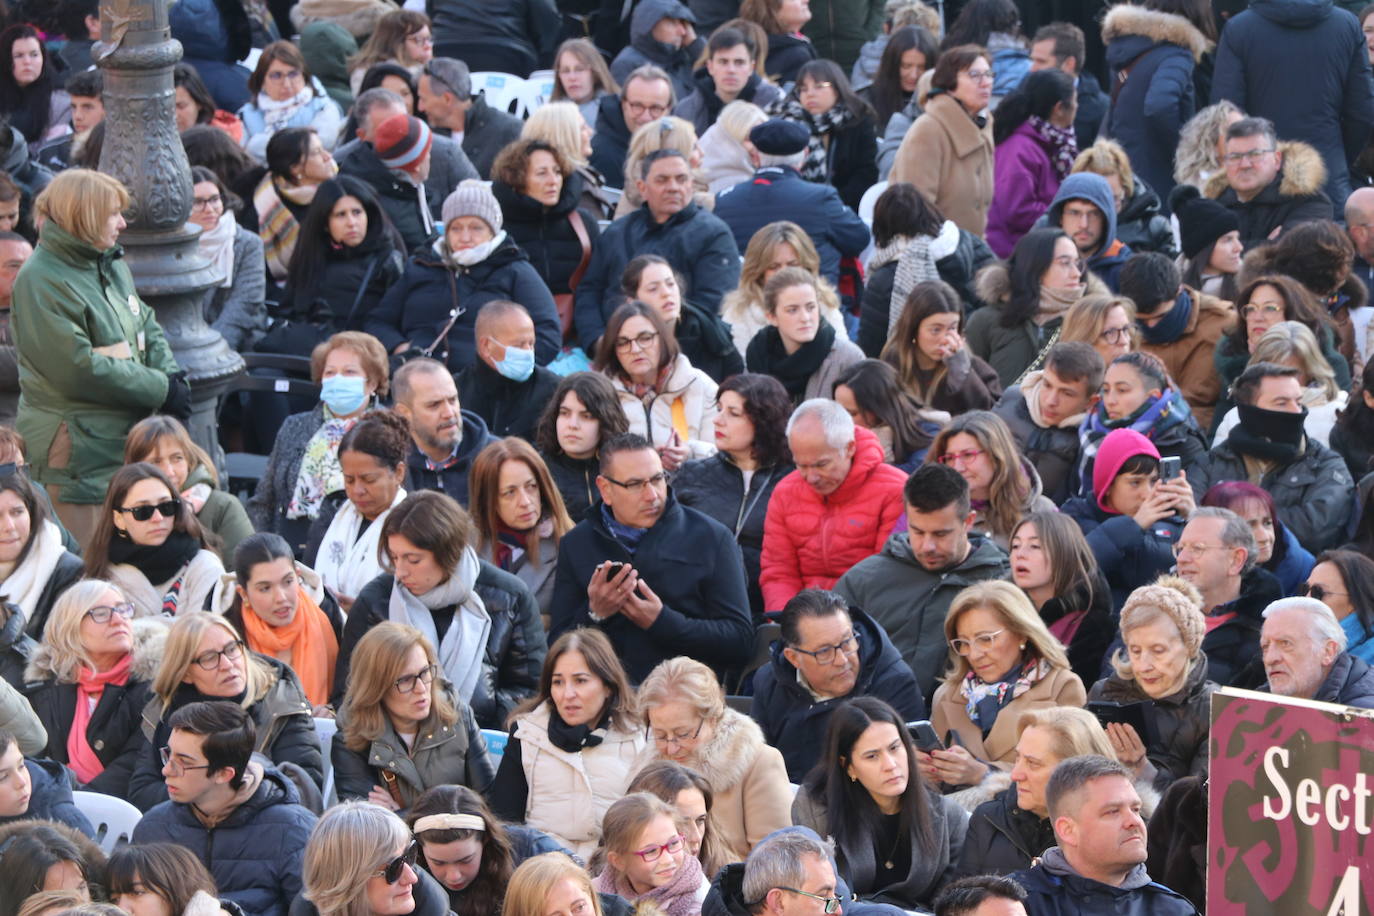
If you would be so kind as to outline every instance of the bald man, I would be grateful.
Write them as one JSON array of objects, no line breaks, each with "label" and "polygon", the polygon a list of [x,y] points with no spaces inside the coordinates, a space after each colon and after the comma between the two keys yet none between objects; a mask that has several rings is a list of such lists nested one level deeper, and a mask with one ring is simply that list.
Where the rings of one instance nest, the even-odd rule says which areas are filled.
[{"label": "bald man", "polygon": [[[1351,271],[1365,284],[1367,292],[1374,293],[1374,187],[1362,187],[1355,190],[1346,200],[1344,214],[1348,235],[1357,252]],[[1367,337],[1370,320],[1374,315],[1374,309],[1367,306],[1352,311],[1351,316],[1356,344],[1362,360],[1368,361],[1372,351]]]},{"label": "bald man", "polygon": [[558,375],[534,363],[534,351],[536,336],[534,324],[525,308],[515,302],[496,300],[483,305],[477,316],[474,331],[478,360],[456,376],[461,403],[482,418],[494,437],[519,436],[533,443],[538,420],[558,385]]}]

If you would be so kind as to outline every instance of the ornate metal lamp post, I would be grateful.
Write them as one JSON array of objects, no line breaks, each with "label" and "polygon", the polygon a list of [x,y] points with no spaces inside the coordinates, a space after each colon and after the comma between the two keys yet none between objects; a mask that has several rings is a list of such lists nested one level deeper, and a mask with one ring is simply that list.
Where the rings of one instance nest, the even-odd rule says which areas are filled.
[{"label": "ornate metal lamp post", "polygon": [[194,440],[219,462],[220,457],[214,409],[228,382],[244,370],[244,362],[202,318],[204,294],[219,280],[198,248],[199,227],[188,223],[192,193],[189,167],[175,123],[172,68],[182,55],[181,44],[170,37],[167,0],[104,0],[100,6],[102,36],[94,55],[104,72],[105,133],[99,169],[123,182],[133,198],[126,216],[129,226],[120,238],[139,293],[154,309],[179,365],[186,370],[192,387],[194,411],[188,428]]}]

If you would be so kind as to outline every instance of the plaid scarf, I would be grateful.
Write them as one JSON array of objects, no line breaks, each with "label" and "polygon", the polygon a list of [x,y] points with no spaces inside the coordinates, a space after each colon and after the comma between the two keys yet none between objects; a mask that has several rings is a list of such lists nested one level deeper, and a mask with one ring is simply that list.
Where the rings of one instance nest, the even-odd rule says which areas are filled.
[{"label": "plaid scarf", "polygon": [[1076,136],[1072,127],[1063,128],[1055,126],[1039,116],[1032,115],[1027,119],[1027,123],[1039,137],[1052,148],[1051,161],[1060,182],[1070,174],[1078,152]]},{"label": "plaid scarf", "polygon": [[799,170],[803,178],[818,183],[829,183],[831,176],[824,138],[832,132],[846,128],[858,120],[855,115],[840,103],[820,115],[811,115],[795,97],[790,96],[771,106],[772,113],[780,117],[798,122],[806,126],[810,131],[805,158]]}]

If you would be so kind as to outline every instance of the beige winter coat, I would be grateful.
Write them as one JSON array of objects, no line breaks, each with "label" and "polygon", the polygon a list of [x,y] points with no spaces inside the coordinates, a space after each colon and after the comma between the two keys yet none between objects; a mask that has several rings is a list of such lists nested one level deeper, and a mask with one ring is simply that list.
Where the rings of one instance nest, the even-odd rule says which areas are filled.
[{"label": "beige winter coat", "polygon": [[675,428],[674,403],[680,400],[683,406],[681,414],[688,431],[683,443],[691,447],[691,458],[705,458],[715,454],[713,421],[718,409],[716,403],[717,384],[704,371],[694,368],[685,355],[679,354],[663,389],[647,405],[631,391],[618,371],[609,375],[629,424],[628,431],[645,437],[657,448],[667,444]]},{"label": "beige winter coat", "polygon": [[[213,551],[201,549],[184,568],[182,585],[177,604],[178,613],[205,610],[207,601],[225,570],[219,555]],[[129,564],[115,564],[110,569],[109,577],[129,598],[136,608],[135,617],[156,616],[163,613],[162,599],[170,589],[174,580],[159,584],[151,583],[141,571]]]},{"label": "beige winter coat", "polygon": [[891,182],[911,182],[950,220],[963,229],[980,237],[984,236],[994,189],[994,145],[992,137],[992,116],[988,115],[986,124],[980,128],[959,102],[946,92],[929,97],[924,112],[914,122],[899,147],[889,178]]},{"label": "beige winter coat", "polygon": [[1080,679],[1068,669],[1054,670],[1001,709],[988,736],[983,738],[980,728],[971,721],[967,713],[964,698],[944,682],[937,688],[932,705],[931,724],[942,739],[951,728],[957,733],[965,749],[975,758],[1003,770],[1010,770],[1015,760],[1015,747],[1018,740],[1017,722],[1024,711],[1057,706],[1083,707],[1086,701],[1086,691]]}]

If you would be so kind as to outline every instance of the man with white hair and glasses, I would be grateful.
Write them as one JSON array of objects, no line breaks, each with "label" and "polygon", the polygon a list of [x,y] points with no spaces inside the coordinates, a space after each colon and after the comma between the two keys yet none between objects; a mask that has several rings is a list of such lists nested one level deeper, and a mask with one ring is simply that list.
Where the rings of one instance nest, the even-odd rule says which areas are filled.
[{"label": "man with white hair and glasses", "polygon": [[1374,667],[1346,652],[1347,636],[1328,605],[1313,598],[1293,597],[1273,602],[1264,610],[1260,646],[1269,691],[1276,695],[1314,700],[1374,710]]}]

